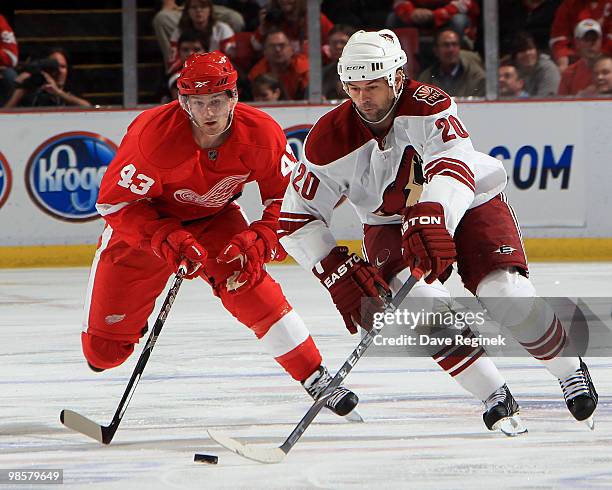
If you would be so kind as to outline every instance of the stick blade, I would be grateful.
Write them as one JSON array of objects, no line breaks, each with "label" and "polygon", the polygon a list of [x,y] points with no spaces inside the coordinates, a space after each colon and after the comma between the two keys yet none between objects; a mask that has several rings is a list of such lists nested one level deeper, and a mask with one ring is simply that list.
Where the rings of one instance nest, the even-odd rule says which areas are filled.
[{"label": "stick blade", "polygon": [[265,464],[275,464],[281,462],[287,454],[279,448],[263,448],[246,445],[222,433],[212,430],[207,430],[209,436],[216,442],[227,449],[243,457]]},{"label": "stick blade", "polygon": [[60,414],[60,420],[66,427],[83,434],[103,444],[107,444],[104,439],[103,427],[78,413],[71,410],[62,410]]}]

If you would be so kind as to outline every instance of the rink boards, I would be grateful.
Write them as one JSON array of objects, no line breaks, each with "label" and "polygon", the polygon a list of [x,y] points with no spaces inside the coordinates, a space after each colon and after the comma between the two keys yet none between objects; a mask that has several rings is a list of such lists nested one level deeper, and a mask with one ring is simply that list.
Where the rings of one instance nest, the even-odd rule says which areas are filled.
[{"label": "rink boards", "polygon": [[[610,139],[612,101],[568,101],[564,102],[530,101],[495,103],[460,103],[459,114],[469,132],[476,148],[500,159],[508,172],[507,194],[519,217],[531,260],[612,260],[612,224],[607,213],[611,200],[607,182],[612,181],[612,167],[608,164],[612,146]],[[100,181],[128,125],[140,111],[118,110],[91,111],[5,114],[0,115],[0,224],[4,231],[0,239],[0,267],[47,265],[86,265],[90,260],[103,224],[94,208]],[[280,123],[299,158],[304,140],[312,123],[334,106],[262,107]],[[333,235],[358,249],[361,227],[350,205],[344,205],[336,212],[332,226]],[[249,218],[257,219],[261,209],[257,188],[251,184],[240,201]]]}]

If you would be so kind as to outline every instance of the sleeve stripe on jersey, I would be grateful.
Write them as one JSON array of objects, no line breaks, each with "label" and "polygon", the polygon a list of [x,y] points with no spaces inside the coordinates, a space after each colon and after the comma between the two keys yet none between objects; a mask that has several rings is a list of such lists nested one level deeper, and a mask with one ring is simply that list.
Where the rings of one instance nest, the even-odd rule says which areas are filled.
[{"label": "sleeve stripe on jersey", "polygon": [[280,238],[293,233],[309,223],[316,220],[317,218],[310,214],[295,213],[281,212],[279,220],[279,228],[277,233]]},{"label": "sleeve stripe on jersey", "polygon": [[283,198],[271,198],[273,199],[268,199],[263,203],[264,207],[267,207],[271,205],[272,203],[277,202],[282,202],[283,200]]},{"label": "sleeve stripe on jersey", "polygon": [[475,190],[475,180],[474,175],[470,168],[462,161],[450,158],[444,157],[432,161],[427,164],[425,168],[424,175],[427,182],[430,182],[433,177],[437,175],[445,175],[454,178],[468,187],[473,193]]},{"label": "sleeve stripe on jersey", "polygon": [[3,50],[11,61],[13,67],[15,67],[18,63],[18,59],[16,55],[15,57],[15,54],[7,49],[3,49]]},{"label": "sleeve stripe on jersey", "polygon": [[132,203],[129,202],[123,202],[116,204],[96,204],[96,209],[101,216],[106,216],[115,213]]}]

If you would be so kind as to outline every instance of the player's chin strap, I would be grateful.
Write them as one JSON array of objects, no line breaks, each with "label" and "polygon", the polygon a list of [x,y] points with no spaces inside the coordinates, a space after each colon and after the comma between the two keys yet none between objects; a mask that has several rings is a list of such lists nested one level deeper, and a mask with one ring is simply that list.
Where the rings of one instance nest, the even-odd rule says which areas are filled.
[{"label": "player's chin strap", "polygon": [[[405,77],[402,71],[402,82],[399,90],[397,90],[394,81],[390,81],[389,85],[392,87],[394,95],[394,101],[389,110],[385,113],[383,117],[376,121],[371,121],[365,118],[360,112],[353,102],[353,106],[356,112],[361,119],[366,123],[374,125],[382,123],[394,110],[401,95],[403,91],[405,78]],[[347,91],[345,86],[345,91]]]},{"label": "player's chin strap", "polygon": [[[196,119],[193,115],[189,106],[188,101],[188,96],[179,96],[180,100],[181,106],[189,116],[190,120],[199,130],[203,126],[199,124]],[[213,134],[208,136],[218,136],[222,134],[228,130],[231,126],[233,120],[233,116],[235,108],[235,104],[229,114],[228,120],[225,128],[218,133]]]}]

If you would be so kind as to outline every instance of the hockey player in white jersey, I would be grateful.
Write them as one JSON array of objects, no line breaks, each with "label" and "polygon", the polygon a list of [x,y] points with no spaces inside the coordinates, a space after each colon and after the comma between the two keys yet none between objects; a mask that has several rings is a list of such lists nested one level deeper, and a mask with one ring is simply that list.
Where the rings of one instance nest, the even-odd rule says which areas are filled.
[{"label": "hockey player in white jersey", "polygon": [[[279,231],[281,244],[304,268],[311,269],[328,290],[349,331],[355,333],[361,321],[361,298],[378,297],[380,287],[397,291],[415,266],[428,273],[410,294],[417,297],[449,297],[442,283],[451,275],[453,262],[466,288],[480,299],[494,320],[507,327],[522,346],[559,380],[569,412],[578,420],[587,422],[591,428],[598,397],[583,360],[571,353],[568,336],[550,306],[538,297],[528,277],[528,267],[516,218],[503,193],[507,175],[500,161],[473,149],[469,134],[458,116],[456,103],[438,87],[405,79],[403,68],[407,57],[393,31],[356,32],[347,43],[338,64],[338,74],[350,99],[322,117],[313,127],[305,142],[303,160],[296,166],[282,206]],[[444,349],[432,356],[440,366],[468,391],[485,403],[484,422],[491,431],[514,418],[519,408],[501,375],[480,346],[467,349]],[[339,247],[328,226],[335,206],[345,195],[364,225],[363,249],[366,260],[359,260],[344,247]]]}]

